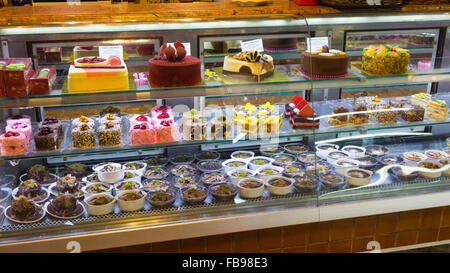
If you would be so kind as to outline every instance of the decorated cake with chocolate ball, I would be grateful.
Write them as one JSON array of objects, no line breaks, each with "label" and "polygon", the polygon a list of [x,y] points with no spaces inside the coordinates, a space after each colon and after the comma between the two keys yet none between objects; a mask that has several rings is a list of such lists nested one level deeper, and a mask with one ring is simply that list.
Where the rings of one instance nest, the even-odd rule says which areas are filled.
[{"label": "decorated cake with chocolate ball", "polygon": [[149,60],[149,82],[152,87],[166,87],[189,86],[198,85],[202,82],[201,73],[201,61],[197,58],[192,56],[188,56],[184,46],[181,42],[176,41],[173,47],[164,43],[160,49],[160,55]]},{"label": "decorated cake with chocolate ball", "polygon": [[290,121],[295,129],[301,129],[318,128],[320,124],[320,120],[315,119],[316,115],[315,111],[309,103],[298,93],[289,103],[285,105],[285,115],[289,117]]},{"label": "decorated cake with chocolate ball", "polygon": [[226,56],[224,60],[223,67],[223,74],[230,77],[254,81],[259,81],[269,77],[273,75],[274,69],[273,58],[269,55],[265,54],[261,54],[257,51],[244,51],[232,56]]},{"label": "decorated cake with chocolate ball", "polygon": [[329,47],[325,45],[317,51],[306,51],[302,52],[301,57],[301,72],[309,77],[318,78],[336,78],[343,77],[347,76],[348,72],[347,71],[350,60],[350,56],[346,53],[342,51],[333,49],[329,49]]},{"label": "decorated cake with chocolate ball", "polygon": [[50,127],[56,134],[61,135],[62,135],[63,132],[62,127],[62,123],[55,117],[46,117],[43,121],[39,123],[38,127],[40,128],[43,127]]},{"label": "decorated cake with chocolate ball", "polygon": [[34,134],[34,138],[35,142],[36,150],[55,150],[57,149],[59,145],[58,140],[58,135],[51,127],[45,126],[41,126],[43,127],[40,127],[38,132]]}]

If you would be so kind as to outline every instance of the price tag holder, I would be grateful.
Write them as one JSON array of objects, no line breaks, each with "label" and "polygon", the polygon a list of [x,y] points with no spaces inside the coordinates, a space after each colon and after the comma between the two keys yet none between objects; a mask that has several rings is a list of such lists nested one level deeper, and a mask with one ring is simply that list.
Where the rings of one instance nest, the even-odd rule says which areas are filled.
[{"label": "price tag holder", "polygon": [[325,45],[328,46],[329,46],[329,41],[328,37],[314,37],[310,38],[307,38],[307,51],[319,51],[320,48]]},{"label": "price tag holder", "polygon": [[[184,46],[186,51],[186,55],[191,55],[191,47],[190,43],[182,43]],[[169,45],[173,47],[174,48],[175,48],[174,43],[167,43],[167,46],[169,46]]]},{"label": "price tag holder", "polygon": [[99,46],[99,53],[100,57],[105,58],[107,59],[108,57],[113,55],[118,57],[123,60],[123,46],[121,45],[117,45],[113,46]]},{"label": "price tag holder", "polygon": [[264,50],[262,39],[255,39],[257,40],[243,41],[241,43],[241,47],[242,51],[254,51],[263,52]]}]

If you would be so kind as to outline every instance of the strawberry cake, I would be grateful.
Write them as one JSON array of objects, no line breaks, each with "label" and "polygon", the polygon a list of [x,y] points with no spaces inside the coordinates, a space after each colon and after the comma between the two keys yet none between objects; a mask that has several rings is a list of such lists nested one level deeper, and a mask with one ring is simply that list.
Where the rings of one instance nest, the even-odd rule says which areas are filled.
[{"label": "strawberry cake", "polygon": [[315,111],[307,101],[298,93],[289,103],[285,105],[285,116],[289,117],[292,124],[295,129],[308,128],[318,128],[320,123],[319,120],[315,120]]},{"label": "strawberry cake", "polygon": [[145,115],[134,115],[134,116],[130,118],[130,128],[132,128],[136,125],[139,125],[143,123],[151,123],[151,118]]},{"label": "strawberry cake", "polygon": [[130,130],[130,134],[131,144],[136,145],[151,144],[155,142],[155,132],[153,127],[150,123],[146,122],[142,122],[142,123],[133,125]]},{"label": "strawberry cake", "polygon": [[0,153],[3,155],[16,155],[23,154],[26,152],[27,148],[27,140],[25,134],[21,132],[16,132],[8,131],[4,134],[0,135]]},{"label": "strawberry cake", "polygon": [[198,58],[191,56],[186,56],[186,50],[183,45],[183,44],[177,41],[173,44],[175,48],[165,43],[160,47],[160,55],[149,60],[149,82],[152,87],[166,87],[189,86],[198,85],[202,82],[201,73],[201,62]]},{"label": "strawberry cake", "polygon": [[27,142],[29,141],[32,134],[32,128],[30,124],[18,122],[6,126],[5,131],[8,132],[8,131],[15,132],[20,132],[24,134],[25,134]]},{"label": "strawberry cake", "polygon": [[178,141],[179,136],[178,132],[178,128],[176,123],[168,121],[164,120],[166,121],[162,121],[154,126],[156,134],[156,142],[171,142]]},{"label": "strawberry cake", "polygon": [[167,113],[172,114],[172,108],[170,106],[164,105],[159,105],[161,106],[156,106],[151,109],[151,116],[154,117],[161,113]]},{"label": "strawberry cake", "polygon": [[7,125],[10,125],[18,122],[23,123],[27,123],[31,125],[31,120],[30,116],[26,115],[16,115],[7,119]]}]

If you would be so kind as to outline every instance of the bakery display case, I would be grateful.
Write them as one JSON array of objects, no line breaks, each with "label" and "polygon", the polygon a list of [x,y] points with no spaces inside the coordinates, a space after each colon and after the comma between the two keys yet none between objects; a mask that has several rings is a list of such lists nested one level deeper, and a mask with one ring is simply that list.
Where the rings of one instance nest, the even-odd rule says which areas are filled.
[{"label": "bakery display case", "polygon": [[[445,35],[450,17],[426,18],[419,13],[386,18],[374,14],[360,17],[353,14],[345,15],[352,23],[342,24],[343,17],[308,16],[301,18],[229,21],[231,28],[217,22],[174,21],[158,24],[112,24],[99,25],[95,31],[76,25],[15,27],[3,26],[0,30],[1,49],[0,146],[0,211],[0,249],[8,250],[26,247],[47,249],[75,238],[82,240],[84,249],[89,250],[302,223],[324,221],[320,215],[329,215],[340,205],[364,208],[365,201],[380,207],[386,199],[401,203],[402,198],[420,198],[427,194],[449,194],[450,131],[448,109],[450,96],[441,86],[450,80],[450,68],[443,52],[447,45]],[[261,41],[262,50],[242,50],[247,41]],[[397,211],[426,207],[425,201],[408,206],[398,205]],[[308,38],[326,37],[318,47],[308,46]],[[335,217],[348,218],[343,208]]]}]

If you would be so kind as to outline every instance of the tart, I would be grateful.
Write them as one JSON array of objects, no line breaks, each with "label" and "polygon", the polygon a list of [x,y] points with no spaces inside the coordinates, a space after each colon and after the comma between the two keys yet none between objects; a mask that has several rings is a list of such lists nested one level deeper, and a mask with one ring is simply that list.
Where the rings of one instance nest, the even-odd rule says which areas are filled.
[{"label": "tart", "polygon": [[86,209],[89,215],[105,215],[113,212],[114,210],[114,205],[116,201],[114,197],[112,195],[104,193],[100,193],[98,194],[94,194],[90,196],[85,199]]},{"label": "tart", "polygon": [[143,182],[143,189],[148,192],[165,191],[166,191],[169,189],[170,183],[169,181],[161,179],[149,179]]},{"label": "tart", "polygon": [[197,163],[197,167],[201,172],[205,173],[214,172],[218,172],[222,170],[222,166],[220,161],[216,160],[210,160],[206,161],[201,161]]},{"label": "tart", "polygon": [[226,174],[218,172],[213,172],[211,173],[203,173],[200,178],[200,179],[204,185],[208,187],[214,184],[221,183],[223,183],[227,181],[229,176]]},{"label": "tart", "polygon": [[171,206],[175,201],[176,200],[176,196],[175,192],[169,191],[158,191],[160,192],[156,192],[149,194],[148,200],[151,205],[158,208],[163,207]]},{"label": "tart", "polygon": [[174,166],[171,171],[172,175],[180,177],[181,176],[186,176],[193,175],[196,173],[196,169],[193,165],[189,164],[182,164]]},{"label": "tart", "polygon": [[195,186],[189,186],[181,188],[180,193],[181,199],[185,202],[189,204],[196,204],[203,203],[205,200],[207,196],[207,192],[206,192],[205,188],[194,185]]},{"label": "tart", "polygon": [[17,193],[13,195],[17,196],[22,196],[36,203],[40,203],[44,201],[49,197],[49,193],[44,189],[41,186],[37,181],[33,179],[29,179],[20,183],[18,188],[17,189]]},{"label": "tart", "polygon": [[175,154],[177,155],[173,155],[169,160],[169,162],[176,165],[179,164],[188,164],[192,163],[195,159],[191,156],[187,154]]},{"label": "tart", "polygon": [[193,185],[197,184],[197,180],[195,176],[183,176],[175,178],[174,182],[174,186],[177,188],[181,188],[186,186]]},{"label": "tart", "polygon": [[165,179],[169,174],[166,170],[160,167],[152,167],[145,171],[144,176],[149,179]]},{"label": "tart", "polygon": [[73,195],[69,194],[64,194],[57,197],[51,201],[46,204],[46,209],[49,214],[57,218],[65,219],[69,219],[76,218],[82,215],[84,211],[84,208]]},{"label": "tart", "polygon": [[262,180],[254,178],[246,178],[241,180],[240,180],[237,186],[239,188],[240,192],[240,196],[244,198],[257,198],[261,196],[262,196],[265,186],[264,188],[264,183]]},{"label": "tart", "polygon": [[269,178],[266,183],[266,185],[270,193],[274,195],[286,195],[290,193],[291,193],[294,181],[293,179],[288,178],[280,176],[276,176]]},{"label": "tart", "polygon": [[145,204],[145,198],[147,195],[147,193],[143,191],[139,190],[127,190],[119,193],[116,197],[117,202],[119,207],[121,211],[134,211],[143,209]]},{"label": "tart", "polygon": [[40,220],[44,217],[45,213],[44,209],[33,201],[29,200],[23,196],[19,196],[14,198],[11,202],[11,205],[5,210],[5,214],[8,219],[15,222],[24,223],[31,223],[36,222]]},{"label": "tart", "polygon": [[220,184],[211,185],[213,186],[209,187],[209,191],[214,198],[219,201],[226,201],[234,199],[238,192],[238,189],[234,186],[230,184],[226,183],[218,183]]}]

